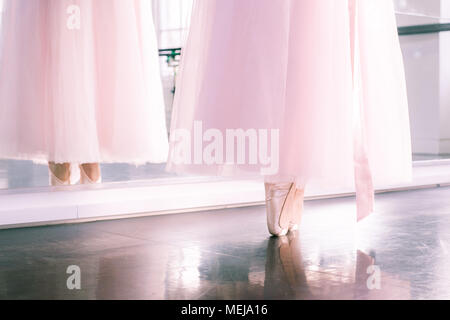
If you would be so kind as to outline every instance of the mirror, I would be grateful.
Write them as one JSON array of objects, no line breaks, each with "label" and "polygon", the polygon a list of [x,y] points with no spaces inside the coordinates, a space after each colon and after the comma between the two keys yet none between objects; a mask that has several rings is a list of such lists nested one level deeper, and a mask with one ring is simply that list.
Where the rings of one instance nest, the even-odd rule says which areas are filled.
[{"label": "mirror", "polygon": [[[403,49],[409,97],[414,159],[416,161],[450,159],[450,88],[450,27],[445,23],[450,23],[450,7],[445,0],[394,0],[396,6],[402,51]],[[170,123],[177,71],[180,59],[181,49],[188,33],[190,16],[193,0],[152,0],[153,15],[160,51],[161,76],[164,90],[166,120],[170,129]],[[45,187],[49,185],[47,166],[25,161],[0,159],[0,189],[23,189]],[[165,164],[137,166],[125,164],[102,164],[103,183],[142,181],[152,181],[156,179],[180,179],[175,175],[164,172]]]}]

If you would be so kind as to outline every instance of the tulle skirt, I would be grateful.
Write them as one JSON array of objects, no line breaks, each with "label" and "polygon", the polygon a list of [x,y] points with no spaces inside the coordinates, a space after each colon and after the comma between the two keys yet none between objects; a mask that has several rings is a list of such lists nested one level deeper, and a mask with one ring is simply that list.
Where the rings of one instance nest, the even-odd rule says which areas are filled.
[{"label": "tulle skirt", "polygon": [[83,163],[106,162],[122,162],[138,164],[149,162],[163,162],[167,159],[168,143],[163,96],[155,30],[152,20],[150,0],[5,0],[1,34],[0,63],[0,157],[26,160]]},{"label": "tulle skirt", "polygon": [[[411,147],[408,108],[403,65],[392,0],[322,0],[318,1],[298,0],[208,0],[197,0],[194,8],[190,34],[183,54],[181,72],[179,76],[171,130],[172,134],[168,170],[176,172],[244,177],[250,174],[260,175],[267,163],[251,161],[249,142],[245,154],[246,161],[216,157],[209,161],[202,161],[201,144],[205,151],[214,144],[225,153],[238,150],[233,146],[228,148],[228,141],[217,143],[218,136],[226,137],[228,129],[256,130],[264,139],[274,130],[279,130],[279,144],[276,149],[271,143],[272,152],[279,148],[279,164],[277,172],[267,172],[266,181],[296,182],[298,186],[308,185],[325,188],[332,186],[336,188],[356,187],[358,194],[358,218],[363,218],[372,211],[373,193],[374,186],[400,183],[411,179]],[[192,153],[187,155],[185,137],[188,132],[192,138]],[[202,139],[198,135],[209,131]]]}]

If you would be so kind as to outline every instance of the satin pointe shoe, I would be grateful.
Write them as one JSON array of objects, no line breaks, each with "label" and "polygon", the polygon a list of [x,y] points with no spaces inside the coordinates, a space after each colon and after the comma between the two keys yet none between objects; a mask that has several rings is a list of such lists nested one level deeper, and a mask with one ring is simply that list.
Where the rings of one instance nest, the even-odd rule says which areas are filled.
[{"label": "satin pointe shoe", "polygon": [[[70,165],[66,164],[57,164],[53,162],[49,162],[48,166],[49,172],[49,184],[52,186],[67,186],[71,184],[70,181]],[[62,176],[60,175],[64,175],[67,177],[63,180],[57,176]]]},{"label": "satin pointe shoe", "polygon": [[266,199],[267,221],[268,228],[270,233],[275,236],[284,236],[289,232],[289,228],[292,218],[292,204],[295,198],[295,185],[292,183],[271,184],[265,183],[266,193]]},{"label": "satin pointe shoe", "polygon": [[81,165],[79,166],[80,170],[80,183],[83,184],[98,184],[102,182],[102,179],[101,174],[100,172],[99,178],[95,181],[87,174],[85,169],[84,169],[83,165]]},{"label": "satin pointe shoe", "polygon": [[295,193],[294,200],[292,204],[292,217],[289,228],[289,231],[297,231],[301,222],[303,214],[304,208],[304,198],[305,190],[296,188]]}]

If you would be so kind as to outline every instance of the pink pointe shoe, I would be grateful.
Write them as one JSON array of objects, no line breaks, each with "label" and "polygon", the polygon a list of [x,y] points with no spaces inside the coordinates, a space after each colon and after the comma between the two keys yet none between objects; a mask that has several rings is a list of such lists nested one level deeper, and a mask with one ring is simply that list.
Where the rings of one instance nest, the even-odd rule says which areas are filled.
[{"label": "pink pointe shoe", "polygon": [[293,216],[292,204],[294,203],[296,189],[294,183],[282,183],[278,184],[265,184],[266,192],[266,199],[267,221],[269,231],[272,235],[280,237],[286,235],[289,231],[289,230]]},{"label": "pink pointe shoe", "polygon": [[97,179],[99,180],[94,181],[91,179],[84,169],[82,165],[79,165],[80,171],[80,183],[83,184],[99,184],[102,182],[102,178],[100,174],[100,177]]},{"label": "pink pointe shoe", "polygon": [[48,165],[49,177],[49,185],[52,186],[68,186],[71,184],[70,181],[70,168],[69,171],[68,179],[64,181],[57,177],[54,172],[56,171],[57,164],[55,163],[51,163],[51,161]]}]

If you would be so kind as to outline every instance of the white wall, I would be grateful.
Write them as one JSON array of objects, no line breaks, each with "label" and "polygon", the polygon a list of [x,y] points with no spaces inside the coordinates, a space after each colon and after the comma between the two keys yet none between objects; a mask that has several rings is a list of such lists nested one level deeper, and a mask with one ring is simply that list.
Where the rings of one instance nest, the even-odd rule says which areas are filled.
[{"label": "white wall", "polygon": [[[431,34],[404,36],[400,38],[404,57],[408,89],[413,145],[413,152],[417,154],[430,154],[437,155],[450,154],[450,32],[444,32],[439,34]],[[447,22],[450,15],[450,0],[395,0],[399,26]]]}]

